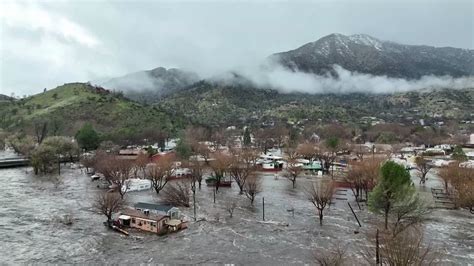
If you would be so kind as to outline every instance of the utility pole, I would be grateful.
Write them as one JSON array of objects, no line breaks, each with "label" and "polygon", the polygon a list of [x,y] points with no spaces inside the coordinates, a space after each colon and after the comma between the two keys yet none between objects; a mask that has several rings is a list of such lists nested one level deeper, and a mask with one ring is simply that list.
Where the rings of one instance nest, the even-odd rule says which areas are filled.
[{"label": "utility pole", "polygon": [[196,187],[194,186],[196,186],[194,182],[193,198],[193,202],[194,216],[194,221],[198,220],[197,219],[196,214],[196,202],[195,193]]},{"label": "utility pole", "polygon": [[262,202],[263,216],[263,221],[265,221],[265,204],[264,197],[262,198]]},{"label": "utility pole", "polygon": [[376,235],[376,265],[380,265],[380,261],[379,246],[379,231],[377,228]]}]

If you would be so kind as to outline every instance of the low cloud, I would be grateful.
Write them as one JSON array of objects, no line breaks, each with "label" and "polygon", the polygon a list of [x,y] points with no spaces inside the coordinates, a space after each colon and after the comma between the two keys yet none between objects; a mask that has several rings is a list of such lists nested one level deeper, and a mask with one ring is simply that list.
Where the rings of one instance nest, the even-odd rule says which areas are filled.
[{"label": "low cloud", "polygon": [[474,77],[467,77],[455,78],[448,76],[424,76],[416,80],[410,80],[399,78],[393,78],[385,76],[377,76],[349,71],[337,65],[333,67],[336,75],[327,74],[325,75],[318,75],[301,72],[295,72],[276,64],[268,64],[263,67],[253,68],[243,68],[236,72],[240,75],[249,80],[258,87],[276,89],[283,93],[288,93],[297,92],[314,94],[333,93],[375,93],[380,94],[424,90],[440,89],[444,88],[455,89],[474,88]]}]

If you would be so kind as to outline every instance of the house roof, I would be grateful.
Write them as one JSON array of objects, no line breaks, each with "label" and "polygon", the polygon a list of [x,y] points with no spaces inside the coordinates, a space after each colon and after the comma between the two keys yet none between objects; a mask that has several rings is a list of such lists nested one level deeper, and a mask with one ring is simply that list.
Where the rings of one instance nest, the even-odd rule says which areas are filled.
[{"label": "house roof", "polygon": [[133,218],[139,218],[148,220],[153,221],[159,221],[169,216],[164,215],[160,215],[152,213],[148,214],[146,214],[141,211],[135,210],[136,209],[127,208],[121,212],[121,216],[126,215],[124,216],[129,216]]},{"label": "house roof", "polygon": [[174,206],[165,204],[156,204],[140,202],[138,203],[137,203],[133,206],[137,209],[145,209],[163,212],[167,213],[170,209],[174,208]]}]

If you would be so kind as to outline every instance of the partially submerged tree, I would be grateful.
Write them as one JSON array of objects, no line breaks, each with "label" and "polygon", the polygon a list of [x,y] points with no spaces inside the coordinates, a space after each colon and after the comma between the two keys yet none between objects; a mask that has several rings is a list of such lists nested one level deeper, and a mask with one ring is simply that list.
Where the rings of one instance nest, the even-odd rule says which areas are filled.
[{"label": "partially submerged tree", "polygon": [[190,186],[188,182],[183,181],[179,181],[171,184],[164,189],[162,193],[162,200],[167,203],[172,205],[186,207],[190,207]]},{"label": "partially submerged tree", "polygon": [[324,180],[320,180],[322,181],[316,183],[312,183],[311,187],[308,188],[306,192],[308,199],[316,208],[318,213],[320,224],[322,227],[324,214],[323,212],[325,208],[329,205],[333,196],[335,189],[335,187],[332,181]]},{"label": "partially submerged tree", "polygon": [[201,186],[204,173],[204,167],[203,162],[199,161],[195,156],[194,158],[190,159],[187,164],[185,164],[188,169],[190,169],[191,173],[191,179],[194,184],[198,183],[198,188],[201,189]]},{"label": "partially submerged tree", "polygon": [[433,167],[429,162],[429,161],[424,158],[423,156],[418,156],[420,157],[416,157],[415,161],[416,167],[417,172],[418,170],[418,175],[420,179],[420,184],[422,184],[424,185],[426,181],[426,177],[428,173]]},{"label": "partially submerged tree", "polygon": [[48,133],[48,122],[45,120],[38,120],[33,123],[34,125],[34,132],[36,140],[38,144],[41,144],[42,142],[46,137]]},{"label": "partially submerged tree", "polygon": [[96,164],[97,159],[95,155],[89,154],[87,155],[83,155],[80,157],[80,161],[81,165],[85,167],[87,172],[89,172],[89,169],[94,167]]},{"label": "partially submerged tree", "polygon": [[[327,153],[326,158],[327,158],[327,162],[325,163],[329,162],[331,166],[332,166],[337,154],[338,151],[341,147],[341,142],[339,138],[334,136],[333,137],[329,137],[324,143],[327,150],[326,153]],[[334,174],[334,170],[333,167],[331,167],[331,175],[333,178]]]},{"label": "partially submerged tree", "polygon": [[[454,202],[457,207],[466,208],[472,213],[474,213],[474,168],[461,167],[456,163],[440,170],[439,173],[440,177],[444,180],[445,184],[446,191],[449,195],[453,197]],[[447,187],[449,183],[452,187]]]},{"label": "partially submerged tree", "polygon": [[106,216],[107,218],[107,223],[110,227],[112,224],[112,215],[117,212],[121,210],[124,205],[124,201],[120,194],[116,193],[103,192],[103,193],[98,194],[94,203],[93,207],[100,213]]},{"label": "partially submerged tree", "polygon": [[122,199],[127,192],[129,188],[129,183],[128,179],[131,177],[131,173],[133,166],[133,162],[129,160],[120,159],[115,156],[106,154],[100,154],[97,159],[96,170],[104,175],[105,179],[109,182],[120,195]]},{"label": "partially submerged tree", "polygon": [[385,218],[385,229],[388,229],[388,220],[390,212],[391,212],[396,204],[401,202],[405,198],[410,197],[417,192],[416,191],[410,178],[409,172],[403,166],[391,161],[387,161],[381,168],[381,176],[378,183],[369,195],[368,205],[370,210],[376,213],[382,213]]},{"label": "partially submerged tree", "polygon": [[230,200],[226,201],[225,208],[226,210],[229,214],[230,218],[234,217],[233,216],[233,214],[237,206],[237,203],[233,200]]},{"label": "partially submerged tree", "polygon": [[243,195],[245,185],[248,179],[256,170],[256,162],[258,155],[256,151],[252,149],[246,148],[238,151],[234,151],[231,159],[232,161],[229,167],[228,171],[230,175],[235,181],[239,187],[240,191],[239,193]]},{"label": "partially submerged tree", "polygon": [[147,177],[151,182],[153,187],[158,195],[168,182],[170,177],[172,176],[175,170],[174,162],[174,158],[171,156],[165,156],[160,158],[157,163],[149,165],[147,172]]},{"label": "partially submerged tree", "polygon": [[6,145],[6,141],[8,134],[1,129],[0,130],[0,150],[4,150]]},{"label": "partially submerged tree", "polygon": [[339,246],[336,246],[328,250],[317,251],[314,253],[314,257],[318,265],[325,266],[343,266],[347,260],[348,259],[346,255],[346,249]]},{"label": "partially submerged tree", "polygon": [[7,138],[7,142],[13,149],[16,153],[22,155],[26,157],[30,156],[32,151],[35,149],[36,145],[35,141],[31,136],[18,134],[15,134],[8,137]]},{"label": "partially submerged tree", "polygon": [[232,157],[222,152],[218,152],[214,154],[214,160],[210,162],[210,166],[211,168],[214,173],[214,177],[216,180],[215,189],[217,193],[218,190],[222,179],[228,171],[232,163]]},{"label": "partially submerged tree", "polygon": [[46,145],[41,145],[36,148],[32,151],[30,158],[30,163],[33,168],[35,175],[49,173],[53,172],[54,168],[58,164],[57,160],[56,151],[52,146]]},{"label": "partially submerged tree", "polygon": [[73,161],[78,155],[78,148],[76,143],[71,139],[66,137],[55,136],[49,137],[43,140],[41,144],[34,149],[31,153],[31,165],[33,166],[35,174],[44,173],[50,173],[54,169],[58,169],[60,175],[60,161],[62,160],[67,161],[65,160]]},{"label": "partially submerged tree", "polygon": [[424,243],[423,232],[418,228],[412,227],[408,230],[396,235],[382,234],[379,238],[378,233],[372,243],[372,249],[366,251],[363,255],[369,264],[382,265],[432,265],[437,256],[437,252],[433,250],[431,246]]},{"label": "partially submerged tree", "polygon": [[287,162],[287,165],[284,175],[288,180],[292,182],[292,187],[295,188],[296,188],[296,183],[297,179],[300,175],[302,173],[303,169],[300,162],[299,162],[297,158],[289,158]]},{"label": "partially submerged tree", "polygon": [[253,176],[248,177],[248,179],[246,183],[245,182],[245,187],[244,191],[246,196],[249,200],[251,205],[253,205],[256,195],[262,191],[261,181],[259,177],[255,175],[251,175]]},{"label": "partially submerged tree", "polygon": [[357,201],[366,201],[368,197],[368,192],[372,190],[376,183],[380,175],[381,160],[373,158],[367,158],[366,160],[358,162],[351,163],[346,177],[345,181],[349,183]]},{"label": "partially submerged tree", "polygon": [[411,227],[419,224],[425,220],[426,216],[430,211],[428,208],[426,203],[420,199],[419,195],[416,193],[411,194],[407,193],[406,196],[395,202],[392,208],[390,215],[392,222],[390,227],[393,237]]}]

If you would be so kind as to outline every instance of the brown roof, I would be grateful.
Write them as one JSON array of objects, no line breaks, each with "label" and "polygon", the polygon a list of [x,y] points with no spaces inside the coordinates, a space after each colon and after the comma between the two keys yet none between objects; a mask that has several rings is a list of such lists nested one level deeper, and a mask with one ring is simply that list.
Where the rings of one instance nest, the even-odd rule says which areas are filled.
[{"label": "brown roof", "polygon": [[135,210],[136,209],[127,208],[120,213],[126,215],[133,217],[156,221],[159,221],[167,217],[169,217],[165,215],[161,215],[150,213],[151,214],[146,214],[141,211]]}]

